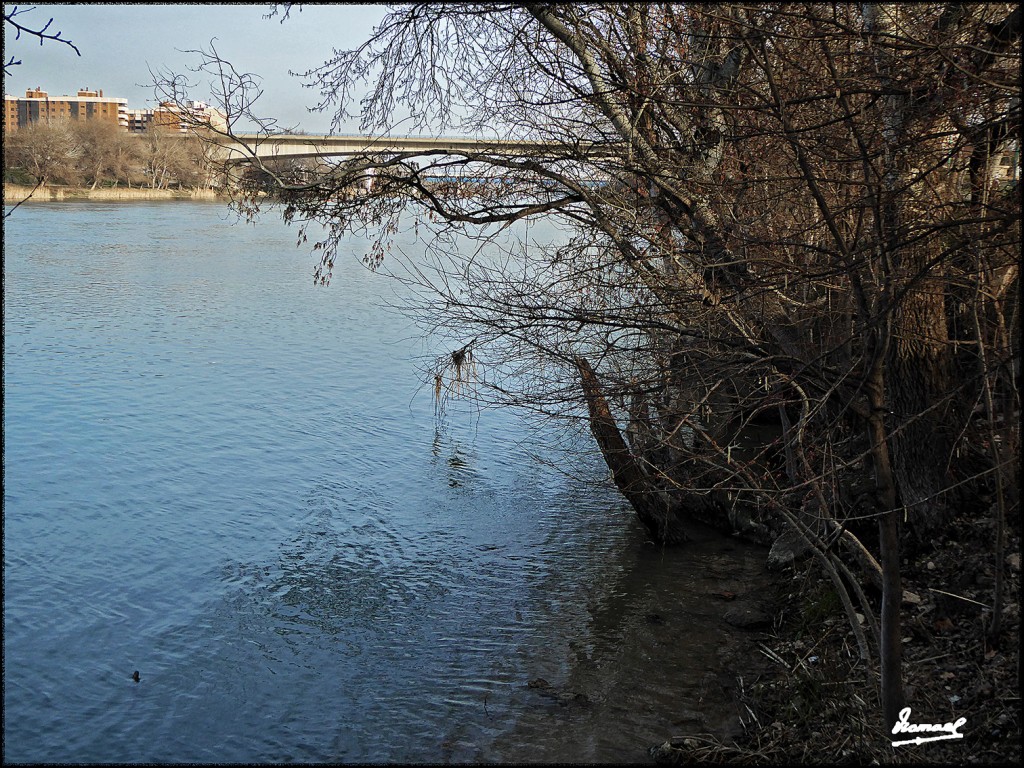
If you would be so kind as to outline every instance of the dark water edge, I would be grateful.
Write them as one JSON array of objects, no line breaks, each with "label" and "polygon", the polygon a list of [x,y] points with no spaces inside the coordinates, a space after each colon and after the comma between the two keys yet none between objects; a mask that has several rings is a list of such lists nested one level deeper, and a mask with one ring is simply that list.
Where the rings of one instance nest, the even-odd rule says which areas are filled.
[{"label": "dark water edge", "polygon": [[[770,609],[766,601],[771,578],[764,566],[765,550],[705,528],[692,527],[690,544],[668,550],[643,541],[639,534],[618,554],[622,567],[618,578],[608,588],[609,597],[591,608],[590,637],[568,642],[567,665],[562,671],[540,665],[537,672],[552,688],[520,686],[507,693],[517,714],[515,726],[496,737],[490,753],[461,754],[469,760],[523,762],[652,762],[646,750],[675,736],[708,736],[730,742],[742,736],[748,715],[740,701],[741,687],[766,667],[758,646],[761,629],[738,629],[728,618],[736,614]],[[461,756],[453,750],[453,761]]]}]

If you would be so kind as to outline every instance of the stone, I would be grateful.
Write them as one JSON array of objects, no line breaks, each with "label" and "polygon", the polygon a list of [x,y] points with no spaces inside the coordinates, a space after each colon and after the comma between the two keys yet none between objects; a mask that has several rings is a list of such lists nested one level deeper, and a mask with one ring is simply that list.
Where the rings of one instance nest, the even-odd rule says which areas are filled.
[{"label": "stone", "polygon": [[756,607],[738,605],[727,610],[723,615],[724,621],[732,626],[742,629],[754,629],[763,628],[771,625],[771,618],[768,614]]},{"label": "stone", "polygon": [[902,603],[905,605],[917,605],[921,604],[921,599],[919,595],[908,590],[904,590],[902,596]]},{"label": "stone", "polygon": [[776,571],[792,564],[810,554],[810,547],[801,535],[788,525],[772,545],[767,560],[767,568],[771,571]]},{"label": "stone", "polygon": [[586,694],[577,692],[566,692],[558,694],[557,699],[560,706],[567,706],[571,704],[576,705],[585,705],[589,704],[589,700]]}]

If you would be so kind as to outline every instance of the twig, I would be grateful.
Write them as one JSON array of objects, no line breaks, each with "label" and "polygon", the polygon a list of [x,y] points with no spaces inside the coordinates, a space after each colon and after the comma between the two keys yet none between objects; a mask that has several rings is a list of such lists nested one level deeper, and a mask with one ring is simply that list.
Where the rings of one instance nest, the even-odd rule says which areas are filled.
[{"label": "twig", "polygon": [[[20,9],[14,5],[9,12],[5,10],[4,17],[4,22],[11,25],[15,30],[15,40],[20,39],[22,33],[38,37],[41,46],[45,40],[50,40],[64,44],[74,50],[77,55],[81,57],[81,52],[71,40],[63,37],[63,33],[59,30],[55,33],[48,33],[47,31],[54,20],[52,16],[40,29],[32,29],[27,27],[15,20],[16,16],[35,10],[34,6]],[[4,74],[10,74],[9,68],[22,63],[20,59],[15,59],[12,54],[4,65]]]},{"label": "twig", "polygon": [[40,186],[44,183],[45,179],[40,179],[26,197],[14,205],[9,211],[5,212],[4,217],[5,220],[12,215],[15,210],[22,204],[31,198]]}]

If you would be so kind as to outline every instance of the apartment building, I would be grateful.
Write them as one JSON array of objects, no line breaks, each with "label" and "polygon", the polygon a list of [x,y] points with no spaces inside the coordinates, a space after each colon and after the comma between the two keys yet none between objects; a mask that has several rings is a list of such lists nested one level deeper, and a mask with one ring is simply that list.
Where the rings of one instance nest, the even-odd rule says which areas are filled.
[{"label": "apartment building", "polygon": [[128,110],[128,132],[134,134],[144,133],[152,127],[153,121],[153,110],[139,109]]},{"label": "apartment building", "polygon": [[24,97],[5,96],[4,131],[8,132],[37,123],[48,123],[60,120],[99,120],[112,123],[128,130],[128,102],[127,98],[105,97],[102,90],[80,89],[75,96],[64,95],[52,96],[38,87],[27,91]]},{"label": "apartment building", "polygon": [[9,96],[5,95],[4,99],[5,103],[4,126],[4,130],[5,134],[16,129],[18,120],[18,101],[17,97]]},{"label": "apartment building", "polygon": [[143,133],[156,127],[183,133],[198,124],[206,124],[216,129],[227,129],[226,116],[219,110],[201,101],[189,101],[183,108],[164,102],[155,109],[128,109],[128,99],[105,97],[102,90],[80,89],[75,96],[52,96],[38,87],[27,91],[24,97],[5,96],[4,131],[9,132],[37,123],[48,123],[60,120],[99,120],[111,122],[131,133]]},{"label": "apartment building", "polygon": [[182,108],[164,101],[155,109],[129,110],[128,115],[128,130],[132,133],[144,133],[155,128],[181,133],[187,132],[198,125],[208,125],[215,129],[226,130],[227,126],[226,116],[219,110],[203,102],[197,101],[190,101]]},{"label": "apartment building", "polygon": [[203,102],[193,100],[186,102],[184,109],[167,102],[162,102],[154,112],[153,121],[155,125],[180,132],[185,132],[198,125],[207,125],[218,130],[226,130],[227,126],[226,116],[219,110]]}]

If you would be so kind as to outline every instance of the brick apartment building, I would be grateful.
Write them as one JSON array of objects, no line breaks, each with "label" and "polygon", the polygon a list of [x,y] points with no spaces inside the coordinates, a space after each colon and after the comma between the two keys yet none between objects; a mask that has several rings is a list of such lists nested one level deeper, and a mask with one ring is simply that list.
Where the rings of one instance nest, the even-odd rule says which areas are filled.
[{"label": "brick apartment building", "polygon": [[104,97],[102,90],[96,91],[85,89],[79,90],[76,96],[52,96],[38,87],[27,91],[24,97],[5,96],[4,132],[8,133],[32,124],[55,122],[61,120],[100,120],[112,123],[131,133],[143,133],[155,127],[183,133],[198,122],[222,129],[226,128],[226,118],[222,112],[202,102],[190,101],[183,110],[166,102],[151,110],[129,110],[127,98]]},{"label": "brick apartment building", "polygon": [[129,113],[129,132],[140,133],[155,127],[176,132],[185,133],[197,124],[206,124],[217,130],[226,130],[227,126],[226,116],[219,110],[201,101],[190,101],[182,108],[164,101],[154,110],[134,110]]},{"label": "brick apartment building", "polygon": [[128,130],[128,102],[126,98],[105,97],[102,90],[96,91],[85,89],[79,90],[76,96],[52,96],[38,87],[27,91],[24,97],[5,96],[4,132],[10,132],[34,123],[48,123],[60,120],[99,120],[111,123]]}]

